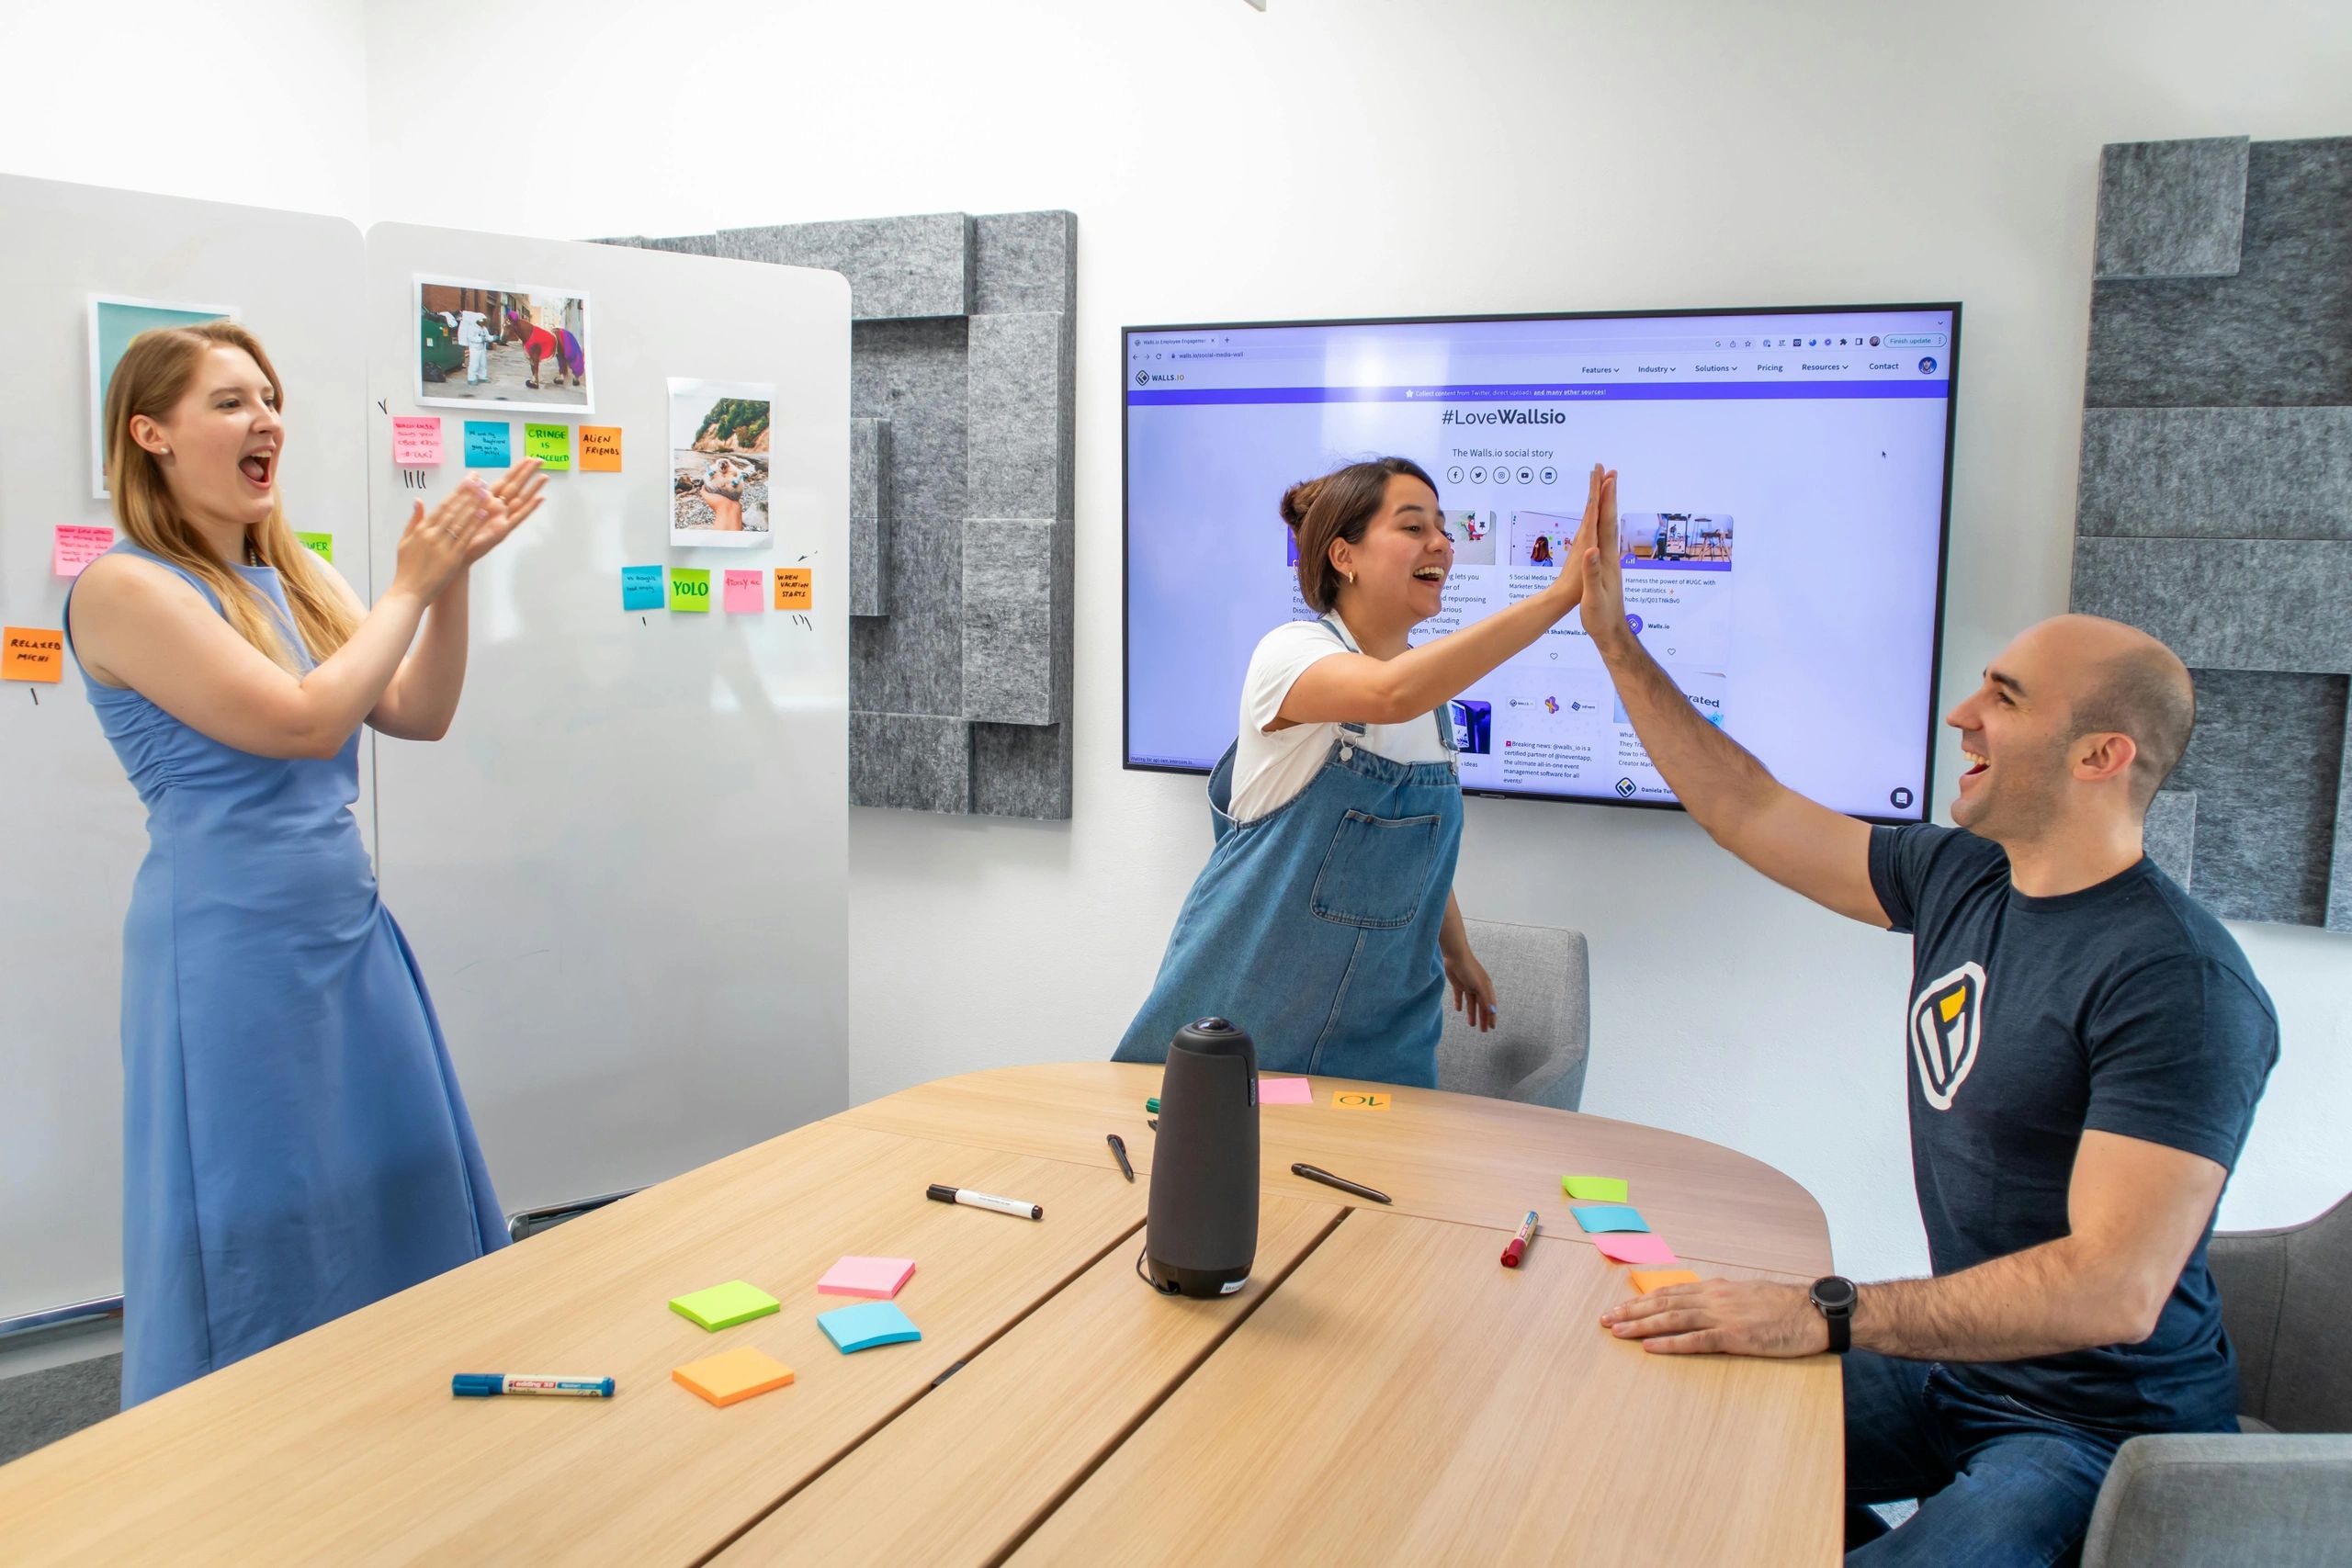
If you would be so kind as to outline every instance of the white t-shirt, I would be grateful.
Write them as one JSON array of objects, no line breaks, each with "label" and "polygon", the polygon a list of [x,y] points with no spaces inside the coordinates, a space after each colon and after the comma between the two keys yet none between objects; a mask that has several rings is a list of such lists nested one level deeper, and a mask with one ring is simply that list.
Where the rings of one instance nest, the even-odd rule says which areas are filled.
[{"label": "white t-shirt", "polygon": [[[1317,660],[1347,651],[1321,621],[1291,621],[1266,635],[1254,650],[1244,680],[1231,792],[1231,816],[1239,822],[1253,821],[1297,796],[1326,761],[1340,728],[1336,722],[1304,723],[1269,733],[1267,727],[1278,721],[1283,702],[1298,676]],[[1449,757],[1433,717],[1426,713],[1396,725],[1366,725],[1363,748],[1398,762],[1444,761]]]}]

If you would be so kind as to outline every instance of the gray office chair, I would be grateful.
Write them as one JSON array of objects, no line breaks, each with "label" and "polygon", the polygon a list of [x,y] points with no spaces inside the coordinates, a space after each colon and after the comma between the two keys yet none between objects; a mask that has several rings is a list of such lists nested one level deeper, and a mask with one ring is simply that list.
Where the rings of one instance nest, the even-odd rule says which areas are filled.
[{"label": "gray office chair", "polygon": [[1498,1025],[1491,1033],[1480,1033],[1448,1004],[1438,1050],[1438,1088],[1572,1111],[1578,1108],[1587,1066],[1589,1036],[1589,954],[1585,935],[1577,931],[1465,919],[1471,947],[1487,969],[1498,992]]},{"label": "gray office chair", "polygon": [[2243,1436],[2167,1435],[2134,1438],[2122,1445],[2100,1493],[2083,1552],[2083,1568],[2158,1568],[2226,1562],[2284,1568],[2352,1563],[2352,1197],[2304,1224],[2266,1231],[2216,1234],[2208,1253],[2240,1366]]}]

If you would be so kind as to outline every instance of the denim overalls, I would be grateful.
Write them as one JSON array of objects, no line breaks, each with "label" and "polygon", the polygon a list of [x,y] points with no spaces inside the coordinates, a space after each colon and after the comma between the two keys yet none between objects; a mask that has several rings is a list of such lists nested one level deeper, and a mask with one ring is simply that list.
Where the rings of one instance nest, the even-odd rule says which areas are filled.
[{"label": "denim overalls", "polygon": [[[1462,804],[1452,729],[1442,706],[1432,713],[1448,761],[1406,764],[1363,750],[1364,725],[1342,724],[1326,763],[1296,796],[1265,816],[1244,824],[1228,815],[1237,744],[1227,749],[1208,782],[1215,840],[1212,854],[1182,908],[1155,985],[1114,1055],[1122,1062],[1163,1062],[1174,1032],[1200,1016],[1225,1016],[1251,1033],[1264,1072],[1320,1074],[1433,1088],[1445,984],[1437,946],[1461,840]],[[1326,616],[1323,625],[1353,651],[1345,632]]]}]

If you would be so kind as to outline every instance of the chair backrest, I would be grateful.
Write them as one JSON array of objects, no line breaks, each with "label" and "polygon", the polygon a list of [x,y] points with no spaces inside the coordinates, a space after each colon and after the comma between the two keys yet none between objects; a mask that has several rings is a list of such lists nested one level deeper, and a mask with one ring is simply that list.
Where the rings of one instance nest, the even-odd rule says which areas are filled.
[{"label": "chair backrest", "polygon": [[1498,1020],[1493,1032],[1480,1033],[1452,1008],[1450,993],[1438,1054],[1439,1088],[1572,1110],[1578,1108],[1588,1059],[1589,1025],[1589,953],[1585,936],[1579,931],[1465,919],[1470,944],[1496,984]]},{"label": "chair backrest", "polygon": [[2352,1431],[2352,1316],[2344,1304],[2352,1299],[2352,1196],[2304,1224],[2260,1232],[2216,1233],[2209,1246],[2209,1260],[2222,1297],[2224,1324],[2240,1359],[2241,1410],[2286,1433],[2341,1433]]}]

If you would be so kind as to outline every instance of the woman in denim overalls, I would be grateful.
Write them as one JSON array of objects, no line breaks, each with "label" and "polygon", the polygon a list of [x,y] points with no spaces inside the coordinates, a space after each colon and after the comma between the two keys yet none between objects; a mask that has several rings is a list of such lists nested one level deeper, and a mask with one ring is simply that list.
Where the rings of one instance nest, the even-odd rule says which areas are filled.
[{"label": "woman in denim overalls", "polygon": [[[1296,536],[1300,594],[1323,619],[1276,629],[1260,647],[1243,702],[1243,726],[1267,737],[1306,728],[1281,759],[1243,758],[1241,739],[1227,750],[1209,779],[1215,848],[1181,910],[1153,989],[1114,1055],[1116,1061],[1162,1062],[1175,1031],[1197,1017],[1221,1014],[1251,1032],[1261,1068],[1433,1087],[1445,991],[1485,1031],[1495,1021],[1493,984],[1470,950],[1452,886],[1463,816],[1448,701],[1527,646],[1578,604],[1581,576],[1564,570],[1546,588],[1456,632],[1408,649],[1411,627],[1438,613],[1454,554],[1431,479],[1409,459],[1388,457],[1351,465],[1288,491],[1280,510]],[[1583,528],[1563,558],[1579,562],[1599,507],[1613,503],[1614,475],[1593,469]],[[1402,761],[1372,748],[1374,740],[1422,757]],[[1329,640],[1330,651],[1298,647],[1306,638]],[[1237,760],[1251,764],[1237,785]],[[1412,732],[1430,726],[1433,744]]]}]

